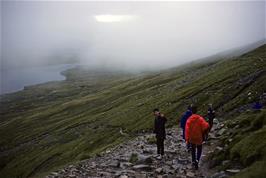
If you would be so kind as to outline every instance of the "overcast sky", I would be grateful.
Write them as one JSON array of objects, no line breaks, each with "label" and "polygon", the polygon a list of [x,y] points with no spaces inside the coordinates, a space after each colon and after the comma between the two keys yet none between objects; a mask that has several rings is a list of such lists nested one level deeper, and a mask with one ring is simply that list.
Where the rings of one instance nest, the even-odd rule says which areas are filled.
[{"label": "overcast sky", "polygon": [[6,68],[44,64],[71,58],[77,59],[83,64],[113,68],[136,69],[153,69],[172,67],[193,60],[214,54],[218,52],[252,43],[265,38],[265,1],[235,2],[100,2],[31,2],[1,1],[1,53],[1,68]]}]

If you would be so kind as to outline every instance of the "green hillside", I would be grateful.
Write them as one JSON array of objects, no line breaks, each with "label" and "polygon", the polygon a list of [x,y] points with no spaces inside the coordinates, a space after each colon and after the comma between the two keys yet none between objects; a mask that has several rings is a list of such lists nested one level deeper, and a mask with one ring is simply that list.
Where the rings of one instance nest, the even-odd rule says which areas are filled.
[{"label": "green hillside", "polygon": [[[104,72],[91,71],[81,68],[72,69],[64,72],[68,80],[59,82],[54,82],[28,87],[23,91],[1,96],[0,143],[0,177],[37,177],[65,165],[94,156],[107,148],[125,140],[144,130],[148,131],[152,128],[153,118],[151,112],[153,108],[159,107],[169,120],[168,126],[177,125],[177,120],[184,111],[188,104],[193,103],[198,104],[200,114],[206,114],[207,104],[212,103],[218,112],[219,118],[230,121],[233,119],[240,120],[245,117],[249,118],[250,113],[246,113],[252,102],[260,100],[266,104],[262,98],[266,90],[266,44],[255,50],[239,57],[202,62],[152,73],[134,74],[108,71]],[[256,162],[257,158],[250,164],[245,164],[245,151],[241,152],[241,142],[250,144],[248,138],[258,137],[255,134],[265,137],[265,125],[244,133],[249,135],[244,140],[239,136],[230,149],[232,157],[241,158],[242,164],[252,170],[259,169],[254,164],[265,165],[265,163]],[[265,112],[253,113],[252,117],[265,118]],[[121,127],[130,137],[125,137],[119,133]],[[263,151],[258,151],[265,160],[265,146]],[[265,139],[261,143],[265,145]],[[261,123],[265,124],[265,119]]]}]

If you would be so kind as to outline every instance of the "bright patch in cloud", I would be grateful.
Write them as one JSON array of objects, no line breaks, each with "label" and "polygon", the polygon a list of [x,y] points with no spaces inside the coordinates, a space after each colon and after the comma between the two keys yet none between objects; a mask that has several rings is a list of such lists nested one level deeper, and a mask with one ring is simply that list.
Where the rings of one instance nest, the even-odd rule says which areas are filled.
[{"label": "bright patch in cloud", "polygon": [[137,17],[136,16],[130,15],[96,15],[95,17],[96,21],[100,22],[104,22],[108,23],[115,22],[128,21],[133,19]]}]

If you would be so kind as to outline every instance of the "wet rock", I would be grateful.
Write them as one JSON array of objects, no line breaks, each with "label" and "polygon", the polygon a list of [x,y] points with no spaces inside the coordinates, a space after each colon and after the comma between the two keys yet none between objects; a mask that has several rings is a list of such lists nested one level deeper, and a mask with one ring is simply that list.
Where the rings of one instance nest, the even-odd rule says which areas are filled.
[{"label": "wet rock", "polygon": [[138,173],[134,175],[134,177],[139,178],[147,178],[147,175],[144,173]]},{"label": "wet rock", "polygon": [[226,172],[235,174],[240,172],[240,170],[238,169],[227,169]]},{"label": "wet rock", "polygon": [[118,161],[114,161],[109,164],[107,165],[110,167],[118,167],[116,168],[120,167],[120,162]]},{"label": "wet rock", "polygon": [[222,162],[222,165],[225,166],[229,164],[230,164],[231,161],[230,160],[226,160]]},{"label": "wet rock", "polygon": [[99,172],[98,175],[104,177],[102,176],[111,177],[111,173],[107,172]]},{"label": "wet rock", "polygon": [[157,178],[166,178],[170,177],[166,174],[162,175],[158,175]]},{"label": "wet rock", "polygon": [[110,153],[111,151],[110,150],[106,150],[105,153]]},{"label": "wet rock", "polygon": [[52,172],[51,175],[54,176],[58,176],[60,174],[56,172]]},{"label": "wet rock", "polygon": [[168,165],[172,165],[174,163],[171,161],[166,161],[165,164]]},{"label": "wet rock", "polygon": [[188,159],[179,157],[178,159],[178,163],[181,164],[188,164],[189,162],[189,160]]},{"label": "wet rock", "polygon": [[175,170],[171,169],[171,167],[166,165],[167,166],[163,166],[163,169],[165,173],[170,174],[174,174]]},{"label": "wet rock", "polygon": [[191,168],[192,170],[192,166],[193,165],[190,164],[186,165],[186,168],[190,170]]},{"label": "wet rock", "polygon": [[216,173],[211,176],[211,178],[224,178],[229,177],[224,173],[226,172],[223,171]]},{"label": "wet rock", "polygon": [[101,162],[100,167],[107,167],[107,164],[106,163],[102,163]]},{"label": "wet rock", "polygon": [[189,170],[186,174],[187,177],[191,178],[195,177],[195,173],[194,173],[190,171]]},{"label": "wet rock", "polygon": [[186,172],[184,168],[181,168],[178,170],[180,174],[185,174]]},{"label": "wet rock", "polygon": [[128,178],[128,176],[126,175],[122,175],[118,178]]},{"label": "wet rock", "polygon": [[133,176],[136,172],[137,171],[129,170],[125,170],[123,171],[124,173],[133,174]]},{"label": "wet rock", "polygon": [[91,164],[91,168],[95,168],[97,166],[95,162],[92,162]]},{"label": "wet rock", "polygon": [[140,164],[152,164],[153,160],[151,156],[147,156],[143,155],[139,154],[141,155],[138,155],[138,161],[135,163]]},{"label": "wet rock", "polygon": [[172,168],[175,170],[179,169],[181,167],[178,165],[172,165]]},{"label": "wet rock", "polygon": [[220,136],[225,134],[226,130],[227,129],[223,128],[221,129],[217,132],[217,136]]},{"label": "wet rock", "polygon": [[219,120],[216,118],[214,118],[213,121],[214,124],[219,124]]},{"label": "wet rock", "polygon": [[239,127],[241,126],[237,125],[233,128],[236,129],[241,128]]},{"label": "wet rock", "polygon": [[156,173],[161,174],[163,172],[163,168],[157,168],[155,171]]},{"label": "wet rock", "polygon": [[120,164],[120,168],[124,169],[128,167],[132,166],[132,163],[128,162],[121,162]]},{"label": "wet rock", "polygon": [[152,168],[148,165],[142,164],[138,164],[140,165],[136,165],[132,167],[134,170],[138,170],[151,171]]},{"label": "wet rock", "polygon": [[223,147],[217,146],[215,149],[215,150],[220,151],[224,150],[223,149]]},{"label": "wet rock", "polygon": [[178,178],[186,178],[186,176],[184,175],[179,175]]},{"label": "wet rock", "polygon": [[167,149],[166,148],[165,153],[167,153],[170,154],[168,153],[172,154],[176,154],[176,151],[175,150],[171,150]]},{"label": "wet rock", "polygon": [[71,174],[69,175],[68,176],[68,177],[73,178],[77,177],[75,176],[77,175]]},{"label": "wet rock", "polygon": [[120,177],[121,176],[123,172],[121,171],[116,171],[114,174],[115,177]]}]

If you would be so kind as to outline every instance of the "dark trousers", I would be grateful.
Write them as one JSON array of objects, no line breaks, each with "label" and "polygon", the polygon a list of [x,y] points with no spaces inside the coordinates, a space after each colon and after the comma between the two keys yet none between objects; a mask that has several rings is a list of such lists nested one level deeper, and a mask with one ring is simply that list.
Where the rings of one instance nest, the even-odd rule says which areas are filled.
[{"label": "dark trousers", "polygon": [[183,135],[182,136],[185,141],[185,129],[183,127],[182,131],[183,129]]},{"label": "dark trousers", "polygon": [[156,136],[157,142],[157,154],[165,155],[164,154],[164,138],[159,136]]},{"label": "dark trousers", "polygon": [[202,153],[202,145],[191,144],[192,148],[191,150],[192,156],[192,162],[195,163],[197,159],[197,161],[199,161]]},{"label": "dark trousers", "polygon": [[209,131],[211,131],[213,124],[213,119],[209,119],[208,124],[209,122]]}]

